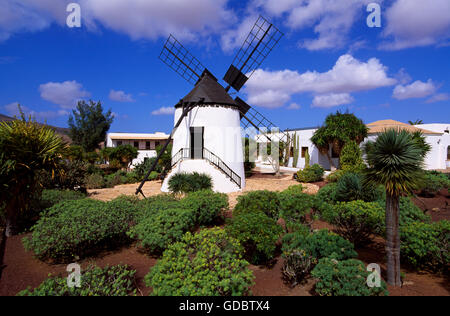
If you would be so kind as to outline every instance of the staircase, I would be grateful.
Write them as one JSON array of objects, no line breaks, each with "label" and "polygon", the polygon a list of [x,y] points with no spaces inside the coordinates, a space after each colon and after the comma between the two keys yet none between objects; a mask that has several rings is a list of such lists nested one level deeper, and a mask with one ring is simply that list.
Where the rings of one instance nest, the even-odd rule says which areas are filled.
[{"label": "staircase", "polygon": [[[205,160],[211,165],[217,169],[240,188],[241,190],[242,186],[242,181],[241,177],[237,174],[220,158],[216,155],[207,149],[203,147],[203,152],[202,159],[196,159],[199,160]],[[171,168],[173,169],[176,165],[182,161],[187,160],[192,160],[189,148],[182,148],[173,156],[172,160],[172,164]]]}]

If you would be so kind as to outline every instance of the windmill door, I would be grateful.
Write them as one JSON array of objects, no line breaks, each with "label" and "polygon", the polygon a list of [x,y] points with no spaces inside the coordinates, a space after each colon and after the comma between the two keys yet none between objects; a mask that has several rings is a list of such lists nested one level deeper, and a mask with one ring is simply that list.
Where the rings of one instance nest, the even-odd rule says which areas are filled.
[{"label": "windmill door", "polygon": [[191,159],[203,159],[204,137],[204,127],[190,127],[190,153]]}]

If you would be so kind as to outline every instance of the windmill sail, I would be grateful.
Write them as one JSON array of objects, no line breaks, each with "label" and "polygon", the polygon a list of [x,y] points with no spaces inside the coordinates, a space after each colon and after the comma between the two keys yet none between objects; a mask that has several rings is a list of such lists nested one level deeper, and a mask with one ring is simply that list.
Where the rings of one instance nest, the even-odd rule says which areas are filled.
[{"label": "windmill sail", "polygon": [[165,44],[158,58],[163,61],[167,65],[171,68],[183,78],[190,83],[194,85],[200,78],[205,69],[206,69],[197,58],[196,58],[172,35],[170,35]]},{"label": "windmill sail", "polygon": [[[263,135],[270,141],[274,141],[278,142],[287,141],[288,137],[287,134],[279,130],[279,128],[262,114],[253,108],[240,98],[236,97],[235,101],[237,104],[241,113],[241,125],[246,132],[253,130],[255,135],[248,135],[252,137],[257,137],[256,132],[260,132]],[[255,129],[249,128],[251,127]]]},{"label": "windmill sail", "polygon": [[229,84],[228,90],[231,86],[238,92],[266,58],[284,34],[277,29],[277,28],[263,17],[260,15],[234,59],[232,64],[229,68],[223,79]]}]

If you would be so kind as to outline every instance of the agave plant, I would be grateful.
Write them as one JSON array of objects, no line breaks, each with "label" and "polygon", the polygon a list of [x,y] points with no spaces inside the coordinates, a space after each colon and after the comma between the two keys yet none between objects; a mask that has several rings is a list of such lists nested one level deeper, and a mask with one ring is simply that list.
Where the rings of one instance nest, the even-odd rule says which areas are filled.
[{"label": "agave plant", "polygon": [[42,170],[50,171],[53,177],[58,172],[62,172],[61,166],[60,162],[68,147],[66,143],[51,128],[33,121],[30,116],[28,122],[25,118],[23,113],[21,113],[21,119],[8,122],[0,122],[0,199],[5,202],[6,225],[5,234],[7,237],[13,234],[14,226],[18,213],[26,209],[31,199],[40,187],[39,179],[37,175]]},{"label": "agave plant", "polygon": [[364,148],[366,158],[369,168],[364,171],[365,175],[364,180],[366,184],[382,184],[386,190],[386,239],[387,269],[388,283],[395,286],[401,286],[400,271],[400,244],[399,221],[399,199],[402,194],[410,192],[416,188],[423,175],[423,164],[424,158],[423,149],[414,138],[411,134],[406,131],[399,131],[395,129],[391,129],[380,134],[375,142],[368,142]]}]

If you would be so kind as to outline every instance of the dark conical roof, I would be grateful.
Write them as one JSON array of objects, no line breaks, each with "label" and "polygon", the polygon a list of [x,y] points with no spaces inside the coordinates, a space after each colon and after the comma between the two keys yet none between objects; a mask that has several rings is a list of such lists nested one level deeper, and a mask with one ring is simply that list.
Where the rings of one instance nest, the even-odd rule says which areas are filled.
[{"label": "dark conical roof", "polygon": [[175,107],[179,107],[182,105],[181,102],[197,102],[201,99],[204,98],[203,104],[219,105],[230,106],[237,106],[236,102],[232,99],[223,86],[219,84],[216,78],[206,69],[199,80],[189,94],[184,97]]}]

